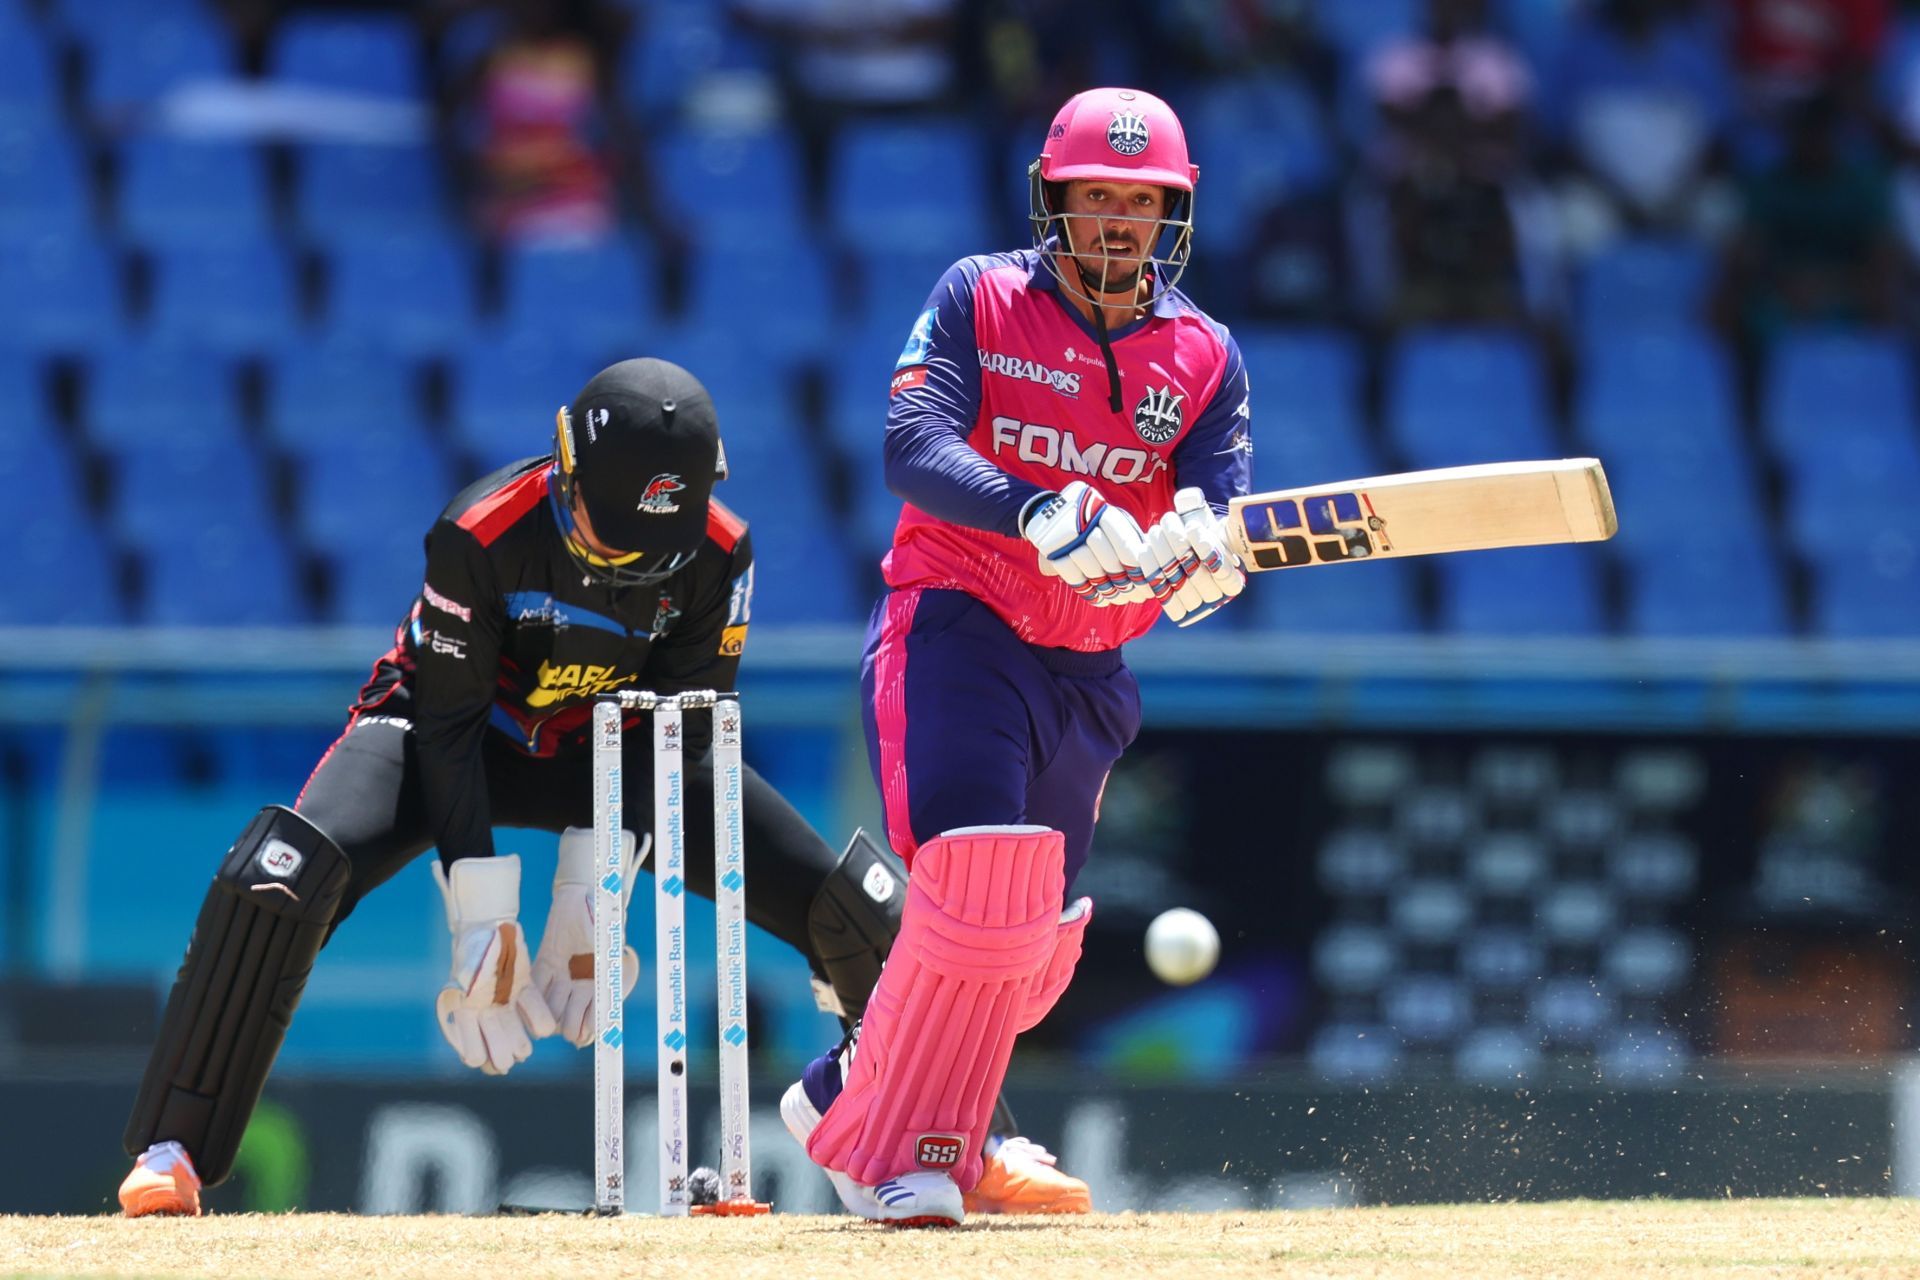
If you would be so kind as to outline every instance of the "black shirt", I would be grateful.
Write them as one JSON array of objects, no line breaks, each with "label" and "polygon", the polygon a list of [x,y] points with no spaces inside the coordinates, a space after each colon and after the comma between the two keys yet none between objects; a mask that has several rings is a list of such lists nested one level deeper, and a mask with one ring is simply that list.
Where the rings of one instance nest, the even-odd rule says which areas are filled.
[{"label": "black shirt", "polygon": [[[705,542],[688,566],[652,587],[614,587],[585,577],[564,546],[549,500],[552,462],[544,456],[511,464],[465,488],[441,513],[426,537],[427,568],[423,589],[354,706],[355,715],[410,705],[429,824],[443,859],[492,855],[491,815],[482,750],[491,732],[526,754],[543,756],[586,745],[594,696],[625,687],[670,693],[693,689],[732,690],[745,639],[752,591],[751,550],[745,524],[717,501],[710,503]],[[705,753],[711,733],[703,717],[689,717],[686,738],[690,751]]]}]

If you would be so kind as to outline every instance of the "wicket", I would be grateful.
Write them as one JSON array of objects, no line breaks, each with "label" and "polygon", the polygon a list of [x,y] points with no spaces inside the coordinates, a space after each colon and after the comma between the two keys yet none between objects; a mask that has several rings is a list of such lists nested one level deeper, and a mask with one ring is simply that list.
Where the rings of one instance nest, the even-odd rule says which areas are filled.
[{"label": "wicket", "polygon": [[[593,717],[595,904],[595,1213],[612,1216],[624,1212],[624,1027],[621,1007],[624,912],[623,712],[634,710],[653,714],[653,835],[657,1025],[656,1045],[660,1154],[659,1214],[752,1215],[769,1211],[752,1197],[749,1127],[744,835],[740,710],[737,695],[703,691],[666,695],[630,690],[608,695],[595,705]],[[719,1197],[713,1205],[691,1205],[688,1164],[686,933],[685,925],[684,712],[710,708],[713,723],[714,863],[722,1146]]]}]

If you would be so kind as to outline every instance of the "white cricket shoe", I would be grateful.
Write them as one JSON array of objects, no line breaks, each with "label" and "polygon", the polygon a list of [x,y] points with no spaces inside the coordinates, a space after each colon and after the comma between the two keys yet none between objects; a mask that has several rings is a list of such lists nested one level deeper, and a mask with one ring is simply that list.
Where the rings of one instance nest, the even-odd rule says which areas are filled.
[{"label": "white cricket shoe", "polygon": [[[965,1213],[962,1194],[949,1174],[926,1171],[907,1172],[871,1188],[857,1182],[846,1173],[820,1165],[847,1210],[866,1219],[898,1227],[946,1227],[964,1225]],[[807,1076],[793,1084],[783,1096],[780,1110],[785,1125],[802,1147],[821,1120],[822,1109],[809,1094],[808,1077],[818,1078],[821,1073],[810,1070]]]}]

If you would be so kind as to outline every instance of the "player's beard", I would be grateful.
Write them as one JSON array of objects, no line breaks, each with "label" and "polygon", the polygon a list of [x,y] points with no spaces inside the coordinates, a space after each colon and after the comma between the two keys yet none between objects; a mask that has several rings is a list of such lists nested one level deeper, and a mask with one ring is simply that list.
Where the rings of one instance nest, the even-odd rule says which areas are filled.
[{"label": "player's beard", "polygon": [[1088,292],[1098,298],[1124,298],[1137,293],[1145,264],[1138,259],[1118,256],[1109,251],[1104,256],[1098,252],[1074,255],[1074,262],[1082,283]]}]

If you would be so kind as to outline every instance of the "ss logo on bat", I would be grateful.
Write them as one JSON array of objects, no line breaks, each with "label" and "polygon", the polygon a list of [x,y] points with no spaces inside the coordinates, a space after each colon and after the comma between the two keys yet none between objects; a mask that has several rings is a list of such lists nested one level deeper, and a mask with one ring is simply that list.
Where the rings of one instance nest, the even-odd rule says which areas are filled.
[{"label": "ss logo on bat", "polygon": [[1243,516],[1248,542],[1256,565],[1262,569],[1303,566],[1317,561],[1327,563],[1370,556],[1377,550],[1390,553],[1392,547],[1385,534],[1385,522],[1369,512],[1361,494],[1346,491],[1297,500],[1287,499],[1245,507]]}]

